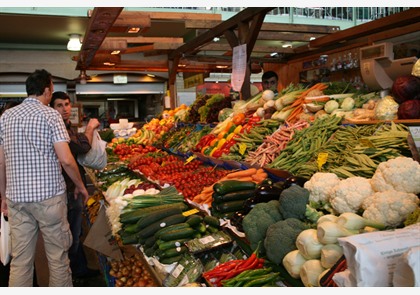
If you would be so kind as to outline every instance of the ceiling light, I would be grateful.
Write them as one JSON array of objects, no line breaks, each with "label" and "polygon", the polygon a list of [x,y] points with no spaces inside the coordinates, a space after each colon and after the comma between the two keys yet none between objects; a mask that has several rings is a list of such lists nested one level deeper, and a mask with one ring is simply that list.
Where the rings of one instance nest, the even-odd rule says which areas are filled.
[{"label": "ceiling light", "polygon": [[292,43],[288,42],[287,42],[281,46],[284,48],[291,48],[292,47]]},{"label": "ceiling light", "polygon": [[138,33],[140,31],[140,27],[131,27],[128,29],[128,33]]},{"label": "ceiling light", "polygon": [[316,37],[312,37],[314,36],[310,37],[309,41],[310,40],[311,41],[316,39]]},{"label": "ceiling light", "polygon": [[106,66],[113,66],[116,64],[112,62],[104,62],[103,64]]},{"label": "ceiling light", "polygon": [[278,56],[280,55],[276,52],[274,52],[269,55],[274,58],[280,57]]},{"label": "ceiling light", "polygon": [[156,76],[152,74],[147,74],[147,76],[152,77],[152,78]]},{"label": "ceiling light", "polygon": [[216,42],[220,41],[220,38],[219,37],[215,37],[214,36],[213,41]]},{"label": "ceiling light", "polygon": [[118,55],[120,52],[120,50],[115,50],[111,52],[111,55]]},{"label": "ceiling light", "polygon": [[70,51],[80,51],[82,44],[80,40],[81,36],[80,34],[71,34],[69,40],[68,44],[67,45],[67,49]]},{"label": "ceiling light", "polygon": [[228,68],[228,66],[226,65],[216,65],[216,68],[223,69]]}]

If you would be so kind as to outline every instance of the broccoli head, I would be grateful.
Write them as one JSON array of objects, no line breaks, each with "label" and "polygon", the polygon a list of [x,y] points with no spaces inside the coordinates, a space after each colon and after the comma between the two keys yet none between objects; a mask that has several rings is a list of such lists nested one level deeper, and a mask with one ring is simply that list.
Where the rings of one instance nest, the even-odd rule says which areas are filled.
[{"label": "broccoli head", "polygon": [[268,227],[264,241],[264,246],[266,255],[269,260],[274,263],[278,264],[282,263],[282,261],[285,255],[290,252],[297,249],[296,244],[296,240],[298,235],[304,230],[309,227],[302,221],[298,219],[294,218],[286,218],[288,219],[281,220],[273,224]]},{"label": "broccoli head", "polygon": [[304,220],[307,207],[306,206],[309,202],[309,190],[306,189],[298,185],[293,185],[288,188],[282,191],[279,198],[280,207],[279,208],[280,212],[282,215],[283,219],[292,218],[296,218],[302,220]]},{"label": "broccoli head", "polygon": [[252,250],[255,251],[257,248],[259,243],[261,242],[260,249],[261,254],[265,252],[263,245],[264,240],[267,228],[272,224],[283,219],[279,211],[279,201],[275,200],[272,200],[266,203],[257,203],[249,212],[243,219],[242,224],[243,230]]}]

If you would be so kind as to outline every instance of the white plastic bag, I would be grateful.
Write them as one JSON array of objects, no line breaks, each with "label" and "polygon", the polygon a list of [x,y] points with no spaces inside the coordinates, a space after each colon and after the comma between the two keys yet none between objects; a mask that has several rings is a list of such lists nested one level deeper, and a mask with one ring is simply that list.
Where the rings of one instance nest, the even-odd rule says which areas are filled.
[{"label": "white plastic bag", "polygon": [[8,264],[10,262],[11,258],[11,240],[9,234],[10,234],[9,225],[8,221],[6,221],[3,213],[1,213],[1,218],[0,239],[0,259],[2,263],[4,266]]},{"label": "white plastic bag", "polygon": [[106,148],[107,142],[102,139],[96,129],[95,131],[94,129],[92,142],[91,149],[88,153],[84,154],[79,154],[77,158],[78,163],[83,166],[89,168],[97,170],[102,170],[106,167],[107,163],[107,157]]}]

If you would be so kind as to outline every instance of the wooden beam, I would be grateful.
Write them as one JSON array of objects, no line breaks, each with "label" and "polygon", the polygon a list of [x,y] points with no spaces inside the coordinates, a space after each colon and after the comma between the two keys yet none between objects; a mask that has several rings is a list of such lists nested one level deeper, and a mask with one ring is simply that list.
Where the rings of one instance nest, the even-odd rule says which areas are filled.
[{"label": "wooden beam", "polygon": [[134,20],[143,16],[147,15],[152,21],[153,19],[160,20],[158,19],[165,20],[199,20],[205,19],[215,21],[221,21],[221,14],[215,14],[210,12],[206,13],[202,13],[196,12],[198,13],[174,12],[159,12],[149,11],[145,12],[137,11],[128,11],[126,10],[121,13],[121,18],[128,19],[132,19]]},{"label": "wooden beam", "polygon": [[96,7],[92,12],[84,37],[84,38],[76,67],[76,70],[84,70],[88,68],[95,55],[96,51],[100,48],[101,45],[108,33],[108,32],[123,9],[123,7]]},{"label": "wooden beam", "polygon": [[[137,37],[124,37],[123,39],[129,44],[155,43],[157,42],[161,43],[178,43],[178,45],[183,43],[184,42],[183,38],[173,37],[144,37],[141,36]],[[110,41],[117,40],[121,40],[121,37],[107,37],[106,40],[112,42]]]},{"label": "wooden beam", "polygon": [[[305,33],[324,34],[328,34],[336,32],[340,30],[339,26],[310,25],[298,24],[291,24],[271,23],[265,22],[261,27],[261,32],[271,31],[272,32],[284,32]],[[215,21],[204,19],[200,19],[198,20],[185,20],[185,27],[188,29],[212,29],[221,23],[221,21]]]},{"label": "wooden beam", "polygon": [[241,11],[234,16],[218,25],[211,30],[198,36],[189,42],[181,46],[169,55],[170,60],[175,57],[196,49],[196,48],[201,46],[213,40],[214,37],[218,37],[223,34],[227,30],[232,29],[237,27],[239,22],[248,21],[256,15],[260,13],[266,13],[274,8],[272,7],[265,7],[261,8],[247,8]]},{"label": "wooden beam", "polygon": [[411,8],[411,9],[373,21],[363,24],[332,34],[319,38],[309,42],[309,48],[320,48],[337,43],[341,42],[342,43],[355,38],[369,35],[395,28],[395,27],[409,25],[409,24],[418,23],[420,20],[420,8]]}]

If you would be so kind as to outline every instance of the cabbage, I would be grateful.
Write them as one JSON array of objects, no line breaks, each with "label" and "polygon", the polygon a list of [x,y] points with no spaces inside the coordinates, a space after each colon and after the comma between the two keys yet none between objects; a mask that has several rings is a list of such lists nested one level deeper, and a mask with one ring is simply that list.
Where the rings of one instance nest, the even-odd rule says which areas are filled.
[{"label": "cabbage", "polygon": [[398,110],[397,114],[399,119],[420,119],[420,100],[407,100],[400,104]]},{"label": "cabbage", "polygon": [[396,78],[392,86],[391,92],[394,97],[395,101],[400,104],[407,100],[416,99],[420,99],[420,78],[416,77],[412,75],[408,75],[402,76]]}]

